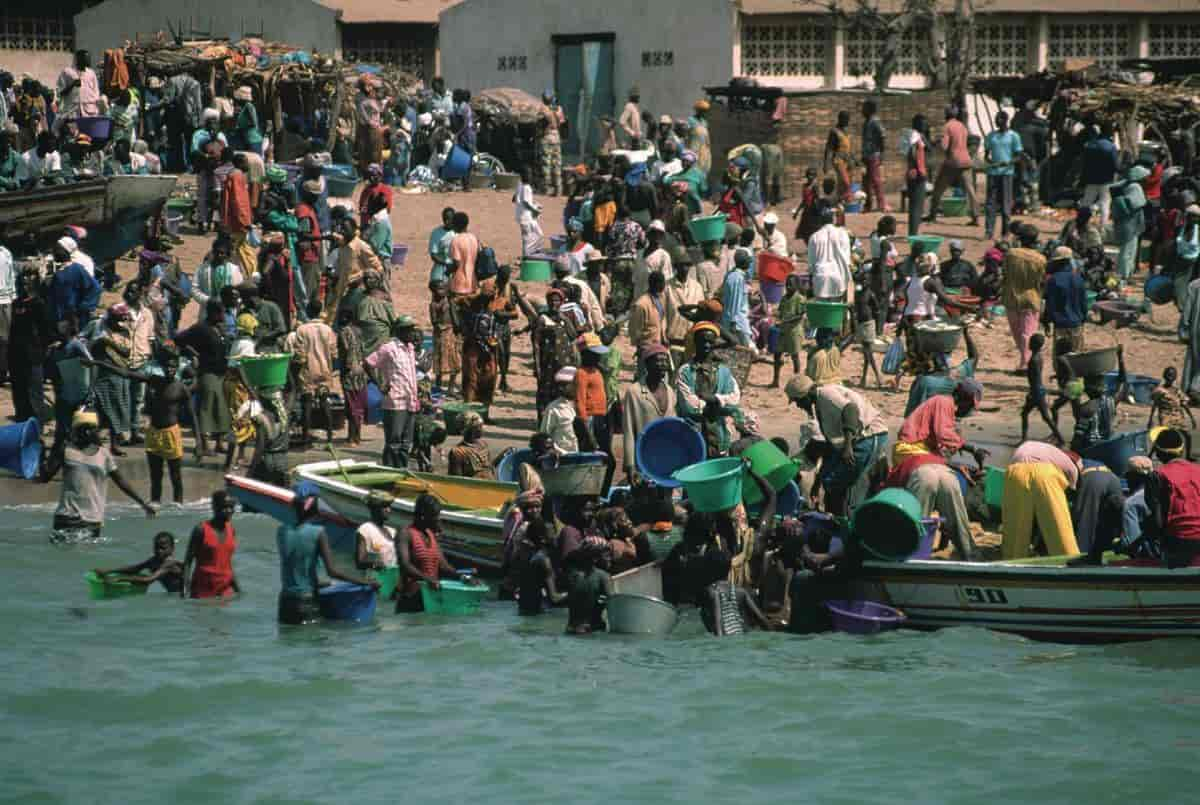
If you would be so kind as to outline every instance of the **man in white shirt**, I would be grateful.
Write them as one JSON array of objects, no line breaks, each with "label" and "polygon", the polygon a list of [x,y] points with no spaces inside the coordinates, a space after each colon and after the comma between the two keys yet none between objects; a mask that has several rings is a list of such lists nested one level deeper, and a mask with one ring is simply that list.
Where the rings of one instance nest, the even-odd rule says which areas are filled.
[{"label": "man in white shirt", "polygon": [[649,243],[644,258],[635,265],[633,276],[633,300],[637,299],[647,292],[649,275],[657,272],[668,278],[673,275],[671,256],[662,245],[666,235],[665,224],[660,220],[654,220],[648,225],[647,236]]},{"label": "man in white shirt", "polygon": [[197,269],[192,288],[192,296],[201,306],[205,305],[210,297],[219,297],[223,287],[239,287],[245,280],[239,265],[230,259],[232,251],[231,243],[223,235],[214,241],[208,260]]},{"label": "man in white shirt", "polygon": [[36,146],[23,153],[17,171],[17,179],[24,185],[36,184],[40,180],[57,172],[61,171],[61,157],[55,146],[54,135],[45,130],[38,135]]},{"label": "man in white shirt", "polygon": [[561,455],[579,452],[578,440],[575,433],[574,424],[578,416],[574,400],[574,391],[576,372],[576,367],[564,367],[557,372],[554,379],[558,385],[558,395],[545,409],[538,430],[549,435],[555,452]]},{"label": "man in white shirt", "polygon": [[521,180],[513,197],[515,209],[515,218],[520,230],[523,257],[545,252],[544,235],[538,219],[543,207],[534,200],[530,169],[526,167],[521,167]]},{"label": "man in white shirt", "polygon": [[672,260],[673,274],[667,282],[664,290],[665,328],[666,338],[670,349],[673,366],[681,366],[684,358],[687,337],[693,323],[680,312],[682,307],[700,305],[704,300],[705,296],[703,288],[691,274],[692,263],[685,248],[678,247]]},{"label": "man in white shirt", "polygon": [[846,295],[851,279],[850,259],[851,251],[849,236],[846,230],[835,225],[833,208],[825,208],[822,212],[822,226],[808,241],[808,260],[812,281],[813,297],[818,300],[841,301]]},{"label": "man in white shirt", "polygon": [[89,275],[95,276],[95,268],[93,259],[87,254],[81,250],[78,244],[82,243],[87,237],[87,230],[82,227],[71,225],[65,228],[65,236],[72,239],[76,244],[76,248],[70,252],[70,261],[78,263],[87,271]]},{"label": "man in white shirt", "polygon": [[765,250],[776,256],[783,258],[788,258],[788,243],[786,235],[778,229],[779,218],[775,212],[768,212],[763,219]]}]

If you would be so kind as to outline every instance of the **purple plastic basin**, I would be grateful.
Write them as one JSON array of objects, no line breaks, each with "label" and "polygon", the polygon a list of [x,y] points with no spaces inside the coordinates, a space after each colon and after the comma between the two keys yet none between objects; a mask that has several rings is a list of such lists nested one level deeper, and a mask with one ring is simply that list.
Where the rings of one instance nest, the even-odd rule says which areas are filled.
[{"label": "purple plastic basin", "polygon": [[930,559],[934,549],[936,538],[941,520],[935,517],[922,518],[922,524],[924,528],[924,533],[918,549],[909,559]]},{"label": "purple plastic basin", "polygon": [[876,602],[860,600],[831,600],[824,603],[830,613],[834,630],[856,634],[873,634],[898,627],[904,623],[906,616],[898,610]]}]

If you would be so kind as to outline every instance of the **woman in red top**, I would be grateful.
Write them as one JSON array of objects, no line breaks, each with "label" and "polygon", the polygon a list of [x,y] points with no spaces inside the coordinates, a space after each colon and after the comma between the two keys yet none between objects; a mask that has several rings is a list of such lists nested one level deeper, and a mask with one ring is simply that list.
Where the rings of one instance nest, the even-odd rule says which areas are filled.
[{"label": "woman in red top", "polygon": [[295,215],[300,224],[301,231],[297,239],[296,251],[309,301],[316,300],[323,302],[324,297],[321,291],[321,251],[320,247],[321,229],[315,210],[315,206],[323,190],[323,184],[321,179],[303,181],[300,191],[300,200],[295,209]]},{"label": "woman in red top", "polygon": [[[187,596],[189,589],[191,598],[228,597],[241,590],[232,566],[232,558],[237,548],[236,536],[232,523],[234,502],[226,491],[218,490],[212,494],[212,518],[200,524],[193,530],[183,564],[185,582],[180,591],[181,598]],[[188,570],[194,561],[195,567],[188,582]]]},{"label": "woman in red top", "polygon": [[451,575],[461,581],[465,578],[446,560],[439,547],[438,536],[442,531],[440,520],[440,504],[435,497],[427,493],[418,496],[414,502],[414,511],[412,524],[396,537],[398,563],[403,575],[402,588],[397,594],[396,612],[424,612],[421,590],[422,582],[427,583],[435,590],[440,588],[440,578],[443,573]]},{"label": "woman in red top", "polygon": [[393,192],[391,187],[384,182],[384,172],[381,165],[372,162],[366,170],[366,178],[367,182],[360,194],[359,203],[360,226],[364,233],[369,225],[372,214],[368,209],[372,197],[378,196],[386,200],[386,209],[391,212],[393,204]]}]

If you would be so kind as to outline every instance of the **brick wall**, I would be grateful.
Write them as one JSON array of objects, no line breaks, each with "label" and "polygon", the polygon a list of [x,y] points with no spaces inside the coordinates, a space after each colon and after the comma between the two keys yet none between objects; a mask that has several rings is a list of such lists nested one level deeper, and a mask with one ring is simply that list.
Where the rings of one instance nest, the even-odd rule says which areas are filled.
[{"label": "brick wall", "polygon": [[[844,110],[851,114],[850,132],[854,154],[860,153],[861,105],[866,98],[874,98],[879,105],[880,115],[887,134],[884,162],[885,187],[888,192],[899,191],[904,184],[897,140],[902,130],[910,127],[912,117],[918,113],[924,113],[935,135],[940,129],[945,105],[949,102],[949,94],[943,90],[880,95],[848,91],[830,91],[787,94],[788,106],[786,118],[778,125],[770,122],[771,109],[732,110],[723,104],[713,104],[710,116],[713,157],[711,184],[719,182],[725,168],[725,153],[743,143],[775,143],[783,148],[785,163],[784,195],[792,198],[802,183],[805,171],[810,165],[819,171],[828,130],[835,124],[838,112]],[[853,181],[861,181],[861,170],[854,170]]]}]

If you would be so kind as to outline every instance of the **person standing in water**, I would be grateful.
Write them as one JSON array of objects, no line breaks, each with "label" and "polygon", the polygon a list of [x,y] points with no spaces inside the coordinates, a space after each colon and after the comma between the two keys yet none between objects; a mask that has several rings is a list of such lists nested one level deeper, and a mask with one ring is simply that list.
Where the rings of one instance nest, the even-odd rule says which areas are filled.
[{"label": "person standing in water", "polygon": [[421,582],[429,584],[435,590],[440,589],[440,577],[444,574],[452,575],[460,581],[467,580],[445,558],[439,546],[438,537],[443,532],[440,521],[441,505],[434,496],[426,493],[415,498],[412,524],[396,538],[398,561],[403,576],[402,587],[397,593],[396,612],[424,612],[424,606],[421,594]]},{"label": "person standing in water", "polygon": [[280,524],[276,535],[281,577],[281,588],[278,600],[278,622],[285,625],[302,625],[320,621],[317,592],[320,585],[317,574],[318,559],[323,562],[328,576],[348,583],[379,588],[379,582],[342,571],[335,564],[327,536],[322,526],[310,521],[318,512],[318,498],[314,495],[296,495],[293,499],[293,508],[296,519],[296,525]]},{"label": "person standing in water", "polygon": [[63,478],[59,502],[53,518],[51,539],[55,542],[68,542],[83,539],[99,540],[101,533],[107,501],[107,480],[111,478],[118,488],[143,509],[148,517],[154,517],[158,513],[124,479],[110,450],[101,444],[99,416],[95,413],[79,411],[72,418],[71,442],[64,453]]},{"label": "person standing in water", "polygon": [[398,563],[395,546],[396,528],[387,525],[388,518],[394,498],[389,494],[381,492],[371,492],[366,501],[370,516],[369,521],[362,524],[356,531],[356,567],[361,570],[383,570],[397,567]]},{"label": "person standing in water", "polygon": [[[235,505],[231,496],[224,489],[214,492],[211,499],[212,517],[196,526],[192,532],[183,563],[184,584],[180,590],[180,597],[203,598],[229,597],[241,590],[232,565],[232,557],[238,545],[232,521]],[[194,569],[189,578],[188,571],[194,563]]]}]

